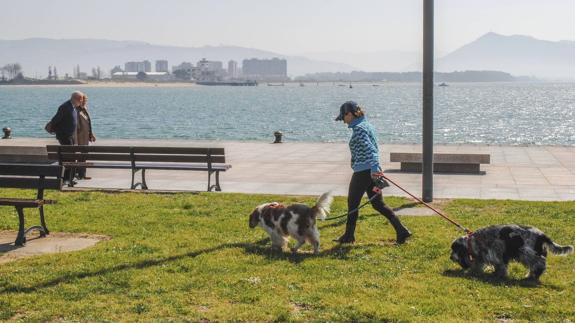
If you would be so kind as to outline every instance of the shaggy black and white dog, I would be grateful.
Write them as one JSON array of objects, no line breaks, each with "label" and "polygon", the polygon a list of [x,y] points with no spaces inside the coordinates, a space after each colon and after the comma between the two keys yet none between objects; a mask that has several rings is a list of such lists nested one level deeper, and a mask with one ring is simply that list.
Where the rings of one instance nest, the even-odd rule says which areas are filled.
[{"label": "shaggy black and white dog", "polygon": [[314,254],[318,254],[320,242],[319,233],[316,224],[316,219],[325,219],[329,211],[330,206],[333,199],[331,193],[329,192],[320,196],[316,204],[312,207],[302,204],[293,204],[286,207],[279,203],[275,202],[259,205],[251,214],[249,220],[249,227],[254,228],[259,225],[269,234],[272,242],[272,248],[276,250],[282,250],[291,235],[298,243],[291,249],[294,253],[307,241],[313,246]]},{"label": "shaggy black and white dog", "polygon": [[477,272],[482,272],[485,265],[492,265],[495,269],[495,275],[506,278],[508,263],[513,260],[519,262],[529,269],[528,279],[537,280],[545,272],[547,251],[557,255],[566,255],[573,252],[573,246],[561,246],[555,243],[541,231],[537,228],[517,225],[497,225],[487,227],[476,231],[470,236],[464,236],[457,239],[452,243],[451,260],[457,263],[464,269],[470,268]]}]

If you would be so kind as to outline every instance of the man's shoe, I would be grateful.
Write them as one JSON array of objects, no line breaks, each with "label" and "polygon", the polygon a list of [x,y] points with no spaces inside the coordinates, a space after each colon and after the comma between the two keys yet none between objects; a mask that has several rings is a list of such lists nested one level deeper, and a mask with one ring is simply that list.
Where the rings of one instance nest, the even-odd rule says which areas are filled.
[{"label": "man's shoe", "polygon": [[90,180],[93,178],[89,176],[86,176],[81,179],[86,180]]}]

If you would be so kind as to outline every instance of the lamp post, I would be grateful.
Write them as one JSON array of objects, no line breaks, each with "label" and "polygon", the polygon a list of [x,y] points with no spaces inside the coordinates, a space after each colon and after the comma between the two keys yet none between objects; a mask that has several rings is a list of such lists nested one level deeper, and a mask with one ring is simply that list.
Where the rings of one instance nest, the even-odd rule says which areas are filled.
[{"label": "lamp post", "polygon": [[422,150],[422,200],[430,203],[433,199],[433,88],[434,38],[434,0],[423,0],[423,83],[423,96],[422,100],[423,104]]}]

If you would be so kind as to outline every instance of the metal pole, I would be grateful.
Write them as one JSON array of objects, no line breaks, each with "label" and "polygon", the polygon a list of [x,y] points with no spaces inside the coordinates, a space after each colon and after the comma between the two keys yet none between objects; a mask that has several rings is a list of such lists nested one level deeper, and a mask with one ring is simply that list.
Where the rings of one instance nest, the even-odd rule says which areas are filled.
[{"label": "metal pole", "polygon": [[434,83],[433,79],[434,45],[434,0],[424,0],[423,35],[423,125],[422,134],[423,138],[422,153],[423,157],[422,162],[422,197],[424,202],[431,202],[433,199],[433,91]]}]

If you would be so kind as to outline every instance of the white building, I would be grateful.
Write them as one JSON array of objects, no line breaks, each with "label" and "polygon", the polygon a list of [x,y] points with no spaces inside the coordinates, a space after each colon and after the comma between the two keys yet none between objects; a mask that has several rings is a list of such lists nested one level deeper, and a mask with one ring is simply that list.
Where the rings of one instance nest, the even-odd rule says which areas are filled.
[{"label": "white building", "polygon": [[225,78],[226,72],[223,68],[223,63],[220,61],[209,61],[204,58],[198,62],[196,69],[193,70],[193,78],[199,81],[210,81],[208,82],[220,81]]},{"label": "white building", "polygon": [[231,59],[228,63],[228,77],[234,79],[238,78],[239,75],[238,64],[236,61],[232,60]]},{"label": "white building", "polygon": [[158,72],[169,72],[168,60],[156,60],[155,65],[155,71]]},{"label": "white building", "polygon": [[146,60],[145,61],[137,62],[134,61],[130,62],[126,62],[125,65],[124,71],[127,72],[147,72],[145,73],[151,72],[151,62],[150,62]]},{"label": "white building", "polygon": [[245,78],[255,80],[280,81],[286,81],[290,79],[287,76],[287,61],[284,59],[275,58],[269,59],[258,59],[254,58],[252,59],[244,59],[242,66],[242,73]]}]

